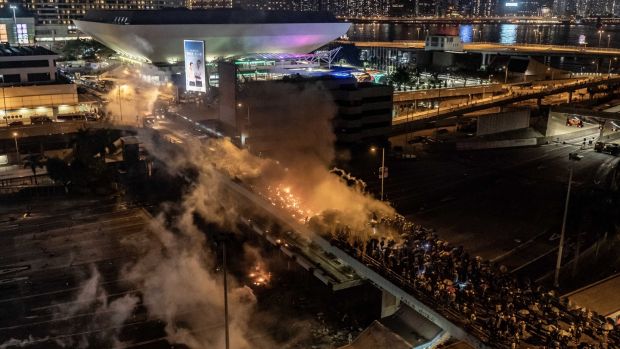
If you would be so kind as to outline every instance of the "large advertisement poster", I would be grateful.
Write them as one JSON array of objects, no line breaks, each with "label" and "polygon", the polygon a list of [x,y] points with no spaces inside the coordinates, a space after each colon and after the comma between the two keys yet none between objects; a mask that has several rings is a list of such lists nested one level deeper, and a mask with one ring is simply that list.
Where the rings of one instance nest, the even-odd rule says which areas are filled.
[{"label": "large advertisement poster", "polygon": [[204,54],[205,56],[204,41],[188,40],[184,40],[184,54],[186,78],[186,90],[189,91],[206,92],[207,81],[206,80]]}]

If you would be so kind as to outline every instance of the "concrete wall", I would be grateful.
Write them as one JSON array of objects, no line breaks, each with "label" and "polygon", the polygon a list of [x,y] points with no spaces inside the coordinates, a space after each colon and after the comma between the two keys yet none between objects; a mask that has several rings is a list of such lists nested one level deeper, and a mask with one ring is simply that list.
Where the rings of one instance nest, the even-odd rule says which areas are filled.
[{"label": "concrete wall", "polygon": [[478,117],[477,122],[477,135],[479,136],[492,134],[515,130],[523,129],[529,127],[530,109],[524,109],[522,110],[518,110],[505,112]]},{"label": "concrete wall", "polygon": [[219,85],[219,90],[220,94],[219,101],[219,119],[226,133],[231,133],[230,130],[234,130],[233,133],[238,134],[240,133],[237,117],[237,104],[236,87],[237,83],[236,78],[236,68],[234,64],[223,62],[218,63]]}]

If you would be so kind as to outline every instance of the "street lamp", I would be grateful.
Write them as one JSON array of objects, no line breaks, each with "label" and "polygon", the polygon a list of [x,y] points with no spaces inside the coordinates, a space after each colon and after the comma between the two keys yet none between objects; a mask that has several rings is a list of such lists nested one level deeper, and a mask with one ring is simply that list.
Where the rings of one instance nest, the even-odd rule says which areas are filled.
[{"label": "street lamp", "polygon": [[598,75],[599,71],[599,65],[598,60],[594,60],[596,61],[592,61],[592,64],[596,64],[596,72]]},{"label": "street lamp", "polygon": [[15,5],[10,5],[10,9],[12,10],[14,23],[15,35],[14,39],[18,44],[19,42],[17,26],[16,15],[17,6]]},{"label": "street lamp", "polygon": [[504,83],[507,84],[508,74],[508,69],[507,65],[504,65],[503,68],[505,72],[505,79]]},{"label": "street lamp", "polygon": [[602,30],[598,30],[599,38],[598,46],[601,47],[601,43],[602,35],[604,31]]},{"label": "street lamp", "polygon": [[618,58],[616,57],[615,56],[612,60],[610,57],[609,61],[608,72],[608,76],[611,76],[611,71],[612,61],[617,61]]},{"label": "street lamp", "polygon": [[607,34],[607,48],[611,47],[610,46],[610,39],[611,35],[609,34]]},{"label": "street lamp", "polygon": [[[246,108],[246,122],[245,124],[248,132],[245,133],[247,134],[249,133],[250,119],[250,105],[251,104],[247,103]],[[239,123],[237,123],[237,128],[239,132],[240,135],[244,134],[240,128],[240,127]],[[243,106],[243,104],[242,103],[238,103],[237,106],[238,108],[242,108]],[[245,139],[246,138],[242,137],[241,138],[242,145],[244,145],[245,141]]]},{"label": "street lamp", "polygon": [[120,120],[122,123],[123,119],[122,103],[121,94],[121,90],[126,86],[124,85],[119,85],[118,88],[118,94],[119,106]]},{"label": "street lamp", "polygon": [[17,157],[17,162],[19,165],[20,161],[20,154],[17,140],[18,134],[17,132],[13,132],[12,134],[14,138],[15,144],[16,153]]},{"label": "street lamp", "polygon": [[564,245],[566,223],[568,211],[571,189],[573,173],[573,163],[580,160],[583,156],[576,153],[569,153],[569,162],[571,162],[569,169],[569,176],[568,183],[567,192],[564,211],[559,244],[554,279],[554,285],[556,288],[559,287],[559,277],[561,266],[562,257]]},{"label": "street lamp", "polygon": [[[381,166],[380,169],[379,174],[381,181],[381,189],[380,196],[382,202],[384,199],[384,180],[387,176],[387,172],[385,166],[385,148],[381,146],[382,154]],[[373,153],[373,154],[377,152],[377,148],[373,146],[373,147],[370,148],[371,153]]]}]

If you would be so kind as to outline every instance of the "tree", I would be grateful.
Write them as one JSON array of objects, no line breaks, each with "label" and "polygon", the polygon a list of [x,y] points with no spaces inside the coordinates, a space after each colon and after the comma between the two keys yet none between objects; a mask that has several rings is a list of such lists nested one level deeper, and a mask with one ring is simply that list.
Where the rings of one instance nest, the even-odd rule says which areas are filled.
[{"label": "tree", "polygon": [[24,167],[25,168],[30,167],[33,173],[34,181],[36,186],[38,184],[37,175],[37,168],[43,168],[44,164],[44,160],[42,155],[40,154],[30,154],[25,158]]},{"label": "tree", "polygon": [[400,90],[402,85],[408,83],[411,79],[409,70],[405,67],[404,66],[400,66],[395,69],[395,70],[391,75],[390,80],[397,85],[399,90]]},{"label": "tree", "polygon": [[47,160],[46,165],[47,171],[50,178],[56,182],[60,182],[65,186],[70,182],[71,178],[71,169],[66,162],[56,157]]},{"label": "tree", "polygon": [[88,59],[104,59],[109,57],[114,54],[114,51],[94,40],[76,39],[78,40],[71,40],[67,41],[61,51],[62,56],[65,60]]}]

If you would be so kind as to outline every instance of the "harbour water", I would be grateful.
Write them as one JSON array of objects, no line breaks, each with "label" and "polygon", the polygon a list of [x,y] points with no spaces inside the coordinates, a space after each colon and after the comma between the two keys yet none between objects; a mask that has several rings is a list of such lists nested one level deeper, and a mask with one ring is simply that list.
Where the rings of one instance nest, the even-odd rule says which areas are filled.
[{"label": "harbour water", "polygon": [[533,43],[560,45],[582,45],[620,48],[620,26],[610,25],[603,27],[600,32],[596,25],[572,25],[502,24],[465,24],[452,26],[431,24],[427,25],[416,23],[354,23],[348,33],[350,40],[366,41],[423,40],[426,34],[441,31],[449,31],[459,35],[464,42],[493,42],[507,44],[526,43],[535,44]]}]

